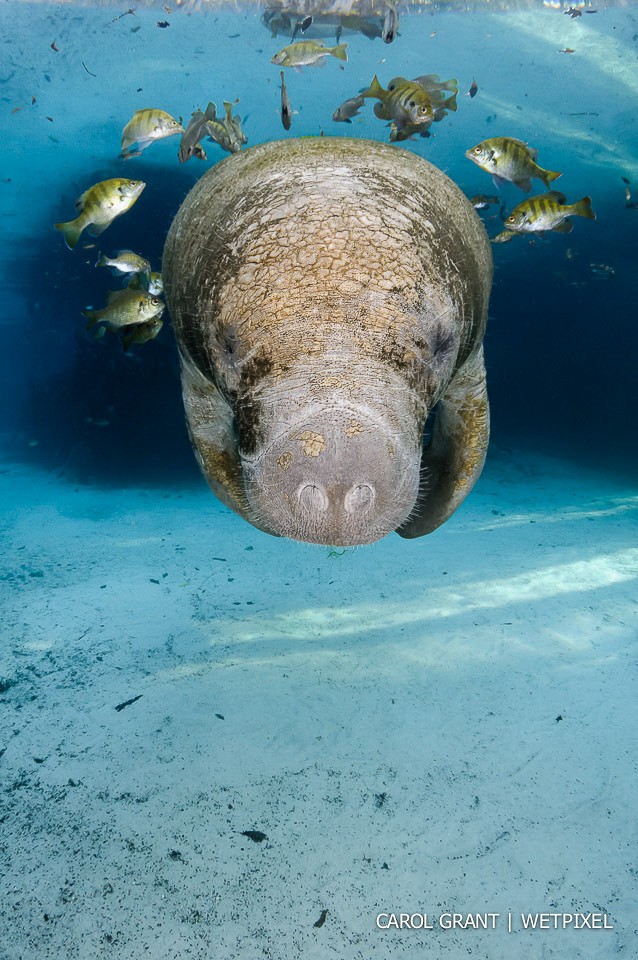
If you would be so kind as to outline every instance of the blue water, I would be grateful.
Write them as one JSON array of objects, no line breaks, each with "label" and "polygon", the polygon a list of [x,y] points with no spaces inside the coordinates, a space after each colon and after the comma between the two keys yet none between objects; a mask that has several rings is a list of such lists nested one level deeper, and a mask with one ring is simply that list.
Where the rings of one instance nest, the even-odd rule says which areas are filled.
[{"label": "blue water", "polygon": [[[395,43],[348,34],[348,62],[285,74],[295,116],[287,133],[279,118],[279,69],[269,60],[288,38],[272,38],[257,7],[147,3],[126,16],[124,5],[5,2],[0,7],[0,218],[0,442],[1,446],[0,809],[0,960],[112,957],[161,960],[312,960],[438,956],[446,960],[606,960],[635,953],[636,552],[638,209],[626,204],[624,177],[638,202],[638,7],[592,5],[578,18],[541,3],[508,10],[403,10]],[[485,473],[458,513],[435,535],[408,543],[393,535],[371,547],[343,553],[277,540],[255,530],[214,501],[198,471],[184,425],[176,347],[168,321],[157,339],[125,355],[116,337],[92,338],[79,311],[103,304],[113,279],[94,266],[98,252],[132,248],[160,267],[164,239],[174,214],[199,175],[228,154],[207,142],[208,160],[177,163],[178,137],[161,141],[127,162],[118,159],[122,127],[139,107],[157,106],[186,121],[194,109],[236,98],[250,146],[274,139],[320,134],[387,140],[388,130],[367,105],[351,125],[332,122],[332,112],[376,74],[384,86],[393,76],[435,73],[459,80],[458,111],[432,127],[433,137],[399,145],[439,165],[469,196],[495,193],[490,177],[464,157],[464,150],[488,136],[515,136],[538,148],[540,165],[564,174],[557,185],[571,201],[591,195],[596,222],[575,218],[573,231],[493,246],[495,272],[485,349],[493,435]],[[614,932],[568,931],[513,937],[500,931],[380,935],[373,918],[380,910],[509,910],[598,911],[613,918]],[[94,242],[86,233],[74,252],[52,224],[71,218],[74,201],[90,184],[113,176],[135,176],[148,184],[139,202]],[[498,205],[480,214],[491,237],[503,229]],[[524,198],[514,185],[500,190],[507,211]],[[249,827],[269,835],[263,846],[242,835]],[[115,714],[116,704],[144,695]]]},{"label": "blue water", "polygon": [[[348,36],[350,60],[342,71],[337,62],[286,74],[295,117],[289,134],[279,121],[279,69],[268,61],[287,39],[270,37],[257,9],[210,11],[141,9],[112,23],[120,8],[7,3],[2,6],[4,48],[1,90],[4,154],[0,202],[6,228],[2,261],[3,343],[0,403],[7,442],[13,454],[54,468],[70,458],[70,468],[87,479],[173,475],[194,470],[182,423],[174,348],[168,323],[159,339],[131,357],[122,355],[115,340],[97,344],[84,334],[80,309],[103,304],[109,278],[94,269],[94,250],[69,252],[51,224],[71,216],[74,199],[94,181],[117,175],[134,175],[148,184],[137,206],[108,229],[94,249],[139,248],[159,267],[164,237],[177,207],[196,178],[225,153],[210,143],[209,162],[176,163],[177,138],[157,143],[131,162],[118,161],[120,131],[135,109],[154,104],[185,118],[211,100],[236,99],[250,145],[282,137],[319,134],[387,139],[387,128],[367,106],[351,125],[331,120],[335,107],[369,83],[375,71],[386,84],[393,75],[432,72],[459,79],[459,110],[433,126],[433,137],[403,144],[443,168],[468,195],[494,192],[491,179],[462,156],[465,149],[489,135],[516,136],[538,147],[541,165],[564,172],[560,184],[570,201],[589,193],[598,218],[595,223],[576,220],[572,235],[547,235],[532,246],[525,237],[493,248],[496,268],[486,349],[494,440],[520,443],[622,469],[635,463],[636,443],[626,443],[637,413],[635,365],[636,326],[631,306],[637,302],[634,246],[638,229],[638,209],[625,208],[623,176],[638,184],[638,137],[635,114],[638,15],[635,9],[606,9],[574,19],[553,8],[466,15],[453,13],[404,16],[400,39],[390,45],[358,35]],[[501,194],[509,210],[523,198],[518,188],[507,184]],[[498,207],[491,207],[485,221],[491,236],[499,232]],[[110,429],[92,428],[85,418],[109,421]],[[476,98],[464,96],[474,78],[479,86]],[[602,274],[590,265],[603,263],[613,269]]]}]

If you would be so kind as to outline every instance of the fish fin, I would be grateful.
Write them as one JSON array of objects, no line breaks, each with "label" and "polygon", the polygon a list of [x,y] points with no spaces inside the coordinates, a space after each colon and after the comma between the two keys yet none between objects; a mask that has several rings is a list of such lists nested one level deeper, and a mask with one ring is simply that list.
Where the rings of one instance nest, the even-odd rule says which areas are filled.
[{"label": "fish fin", "polygon": [[121,335],[121,342],[124,353],[128,351],[133,342],[135,335],[135,333],[131,328]]},{"label": "fish fin", "polygon": [[588,195],[572,205],[573,214],[594,220],[596,219],[596,215],[591,207],[591,198]]},{"label": "fish fin", "polygon": [[545,196],[550,199],[562,205],[566,203],[566,198],[564,194],[559,191],[549,191]]},{"label": "fish fin", "polygon": [[102,224],[90,224],[88,227],[88,231],[91,236],[96,237],[100,236],[104,231],[110,224],[110,220],[108,223]]},{"label": "fish fin", "polygon": [[517,186],[525,192],[528,193],[531,191],[531,179],[527,178],[517,180],[513,181],[515,184]]},{"label": "fish fin", "polygon": [[374,104],[373,111],[376,117],[380,119],[387,120],[391,120],[391,115],[386,109],[383,103],[380,101]]},{"label": "fish fin", "polygon": [[63,233],[65,242],[69,249],[73,250],[77,244],[84,227],[85,226],[79,224],[80,217],[79,217],[71,221],[63,223],[58,223],[54,225],[55,228]]},{"label": "fish fin", "polygon": [[102,326],[101,326],[96,330],[94,335],[96,340],[103,338],[106,332],[106,327]]},{"label": "fish fin", "polygon": [[103,253],[100,253],[98,259],[95,264],[96,267],[103,267],[108,265],[109,258]]},{"label": "fish fin", "polygon": [[89,309],[85,311],[81,311],[81,315],[87,319],[86,330],[90,330],[97,322],[97,311]]},{"label": "fish fin", "polygon": [[492,178],[494,185],[499,190],[504,184],[508,182],[506,179],[496,174],[492,174]]},{"label": "fish fin", "polygon": [[207,121],[216,119],[216,104],[211,101],[208,105],[204,114],[204,116]]},{"label": "fish fin", "polygon": [[551,171],[547,170],[542,170],[540,176],[544,183],[546,187],[549,187],[549,184],[554,180],[558,178],[562,175],[560,172]]},{"label": "fish fin", "polygon": [[572,224],[569,220],[565,220],[555,225],[552,229],[552,232],[565,233],[570,233],[572,230]]},{"label": "fish fin", "polygon": [[437,405],[431,441],[422,451],[422,465],[428,482],[421,490],[409,518],[396,531],[400,536],[411,539],[428,534],[441,525],[456,509],[470,492],[481,472],[485,459],[489,436],[489,412],[482,345],[479,345],[456,373],[447,386]]},{"label": "fish fin", "polygon": [[359,95],[363,98],[374,98],[382,100],[386,92],[379,82],[376,74],[375,74],[368,89],[361,90]]}]

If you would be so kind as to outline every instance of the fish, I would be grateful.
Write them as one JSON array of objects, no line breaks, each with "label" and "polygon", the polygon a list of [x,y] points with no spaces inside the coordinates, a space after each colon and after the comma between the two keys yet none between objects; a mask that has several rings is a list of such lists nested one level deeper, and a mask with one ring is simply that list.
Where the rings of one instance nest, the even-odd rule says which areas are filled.
[{"label": "fish", "polygon": [[615,270],[612,266],[605,264],[590,263],[589,266],[592,273],[595,276],[607,279],[613,279],[615,275]]},{"label": "fish", "polygon": [[281,118],[282,124],[285,130],[289,130],[292,122],[292,112],[284,77],[284,71],[280,70],[281,88]]},{"label": "fish", "polygon": [[345,122],[352,123],[351,118],[355,116],[359,116],[359,109],[364,106],[365,101],[361,94],[347,100],[337,108],[333,114],[332,119],[338,122]]},{"label": "fish", "polygon": [[271,63],[286,67],[297,67],[313,65],[325,57],[332,56],[343,61],[347,61],[347,43],[339,44],[333,47],[328,47],[320,41],[314,40],[305,40],[293,43],[283,48],[271,58]]},{"label": "fish", "polygon": [[381,37],[384,43],[392,43],[398,32],[399,18],[395,7],[391,0],[386,0],[387,4],[387,10],[384,18]]},{"label": "fish", "polygon": [[240,101],[237,99],[232,103],[224,100],[225,117],[222,121],[217,116],[215,103],[211,101],[208,105],[205,114],[206,121],[205,128],[208,135],[224,149],[233,154],[240,151],[242,144],[247,143],[247,138],[243,132],[240,118],[232,116],[232,106]]},{"label": "fish", "polygon": [[96,267],[108,267],[120,274],[137,274],[141,273],[150,274],[151,269],[149,261],[140,255],[129,250],[121,250],[114,257],[110,258],[101,252],[96,263]]},{"label": "fish", "polygon": [[478,86],[474,78],[467,93],[470,98],[474,98],[478,91]]},{"label": "fish", "polygon": [[500,202],[500,198],[492,195],[477,195],[471,198],[470,197],[470,202],[475,209],[479,210],[488,208],[492,204],[496,204]]},{"label": "fish", "polygon": [[206,154],[202,147],[200,142],[203,137],[207,135],[206,126],[206,116],[200,109],[192,113],[191,118],[181,138],[178,153],[178,159],[180,163],[184,163],[194,156],[200,159],[206,159]]},{"label": "fish", "polygon": [[561,173],[547,170],[536,164],[537,150],[529,147],[526,143],[512,137],[498,137],[485,140],[464,152],[465,156],[491,175],[494,182],[497,187],[508,181],[513,183],[526,192],[531,192],[531,178],[540,178],[548,189],[551,182],[561,176]]},{"label": "fish", "polygon": [[313,21],[313,16],[307,16],[302,19],[298,19],[295,23],[294,28],[292,33],[291,42],[294,42],[296,37],[298,33],[305,34],[306,30],[312,25]]},{"label": "fish", "polygon": [[152,271],[149,273],[140,273],[132,275],[126,287],[132,290],[141,290],[155,296],[163,294],[163,281],[161,272]]},{"label": "fish", "polygon": [[[121,143],[121,157],[126,159],[138,155],[153,142],[180,133],[185,133],[182,124],[165,111],[157,108],[145,108],[136,111],[131,119],[123,129]],[[130,148],[137,143],[138,149],[133,152]]]},{"label": "fish", "polygon": [[128,326],[122,329],[121,334],[121,341],[124,351],[127,352],[132,344],[143,344],[157,337],[163,326],[163,320],[158,316],[146,322]]},{"label": "fish", "polygon": [[96,324],[103,324],[110,330],[116,332],[125,327],[145,323],[162,315],[166,304],[158,297],[143,292],[126,288],[108,293],[106,306],[100,310],[88,309],[81,312],[87,319],[86,330],[92,329]]},{"label": "fish", "polygon": [[374,106],[374,113],[379,119],[394,120],[398,123],[409,123],[419,125],[425,123],[432,122],[434,118],[434,110],[431,98],[422,85],[414,81],[409,81],[401,77],[394,78],[388,85],[387,91],[381,86],[375,73],[369,88],[360,92],[360,96],[364,98],[373,98],[381,101]]},{"label": "fish", "polygon": [[567,204],[565,196],[558,191],[551,191],[547,193],[529,198],[516,206],[504,222],[506,230],[521,233],[540,232],[549,230],[561,233],[569,233],[572,229],[572,223],[567,219],[573,215],[595,220],[596,216],[591,207],[591,198],[587,196],[572,204]]},{"label": "fish", "polygon": [[113,178],[94,184],[78,198],[75,205],[79,215],[73,220],[54,224],[55,228],[63,233],[66,244],[70,249],[74,249],[84,229],[88,228],[88,232],[93,236],[98,236],[111,224],[113,220],[130,209],[147,185],[142,181],[120,178]]}]

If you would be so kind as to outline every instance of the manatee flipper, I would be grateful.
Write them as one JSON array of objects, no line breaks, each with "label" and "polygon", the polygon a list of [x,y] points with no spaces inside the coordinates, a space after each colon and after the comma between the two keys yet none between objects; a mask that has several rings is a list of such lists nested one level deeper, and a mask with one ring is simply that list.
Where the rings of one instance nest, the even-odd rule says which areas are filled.
[{"label": "manatee flipper", "polygon": [[397,531],[403,538],[416,538],[432,532],[451,515],[470,492],[481,472],[485,460],[489,436],[489,411],[482,345],[468,359],[449,384],[437,405],[432,441],[424,451],[422,458],[423,484],[416,504],[409,519]]},{"label": "manatee flipper", "polygon": [[244,490],[242,470],[237,448],[237,438],[232,410],[216,386],[198,370],[186,356],[181,355],[183,398],[189,431],[199,464],[214,494],[230,509],[261,529],[249,510]]}]

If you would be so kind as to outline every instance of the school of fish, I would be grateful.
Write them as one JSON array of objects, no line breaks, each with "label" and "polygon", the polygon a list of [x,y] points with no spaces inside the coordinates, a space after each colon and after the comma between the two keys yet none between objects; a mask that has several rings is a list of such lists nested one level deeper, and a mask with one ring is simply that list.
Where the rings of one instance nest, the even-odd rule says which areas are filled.
[{"label": "school of fish", "polygon": [[[465,150],[465,156],[491,177],[498,190],[509,183],[530,194],[534,178],[543,182],[546,193],[529,197],[514,207],[508,216],[500,195],[476,194],[469,202],[482,213],[499,204],[503,230],[491,239],[498,244],[511,241],[516,235],[571,232],[573,217],[596,220],[589,195],[569,204],[564,194],[550,187],[563,174],[538,165],[538,149],[512,136],[499,136],[486,139]],[[290,131],[295,115],[285,77],[285,67],[297,72],[335,59],[343,69],[348,60],[348,45],[341,36],[359,34],[371,41],[378,38],[388,45],[400,37],[399,17],[393,0],[383,0],[384,15],[366,16],[327,14],[294,17],[281,6],[267,7],[261,19],[273,38],[286,35],[290,42],[273,54],[269,62],[281,68],[279,114],[284,131]],[[436,74],[424,74],[411,79],[397,75],[384,86],[375,72],[368,87],[361,88],[332,112],[333,123],[365,123],[362,112],[368,100],[374,100],[373,115],[387,124],[390,143],[431,137],[430,127],[457,110],[458,81],[454,78],[443,80]],[[107,331],[117,335],[125,351],[156,338],[162,329],[164,309],[162,275],[152,270],[148,257],[130,250],[121,250],[110,256],[101,251],[94,266],[105,268],[124,282],[123,288],[107,291],[105,307],[84,309],[87,330],[100,339]],[[240,116],[232,111],[240,100],[223,100],[223,114],[218,114],[216,103],[210,99],[204,111],[196,108],[186,126],[166,110],[156,107],[138,108],[122,128],[119,160],[131,161],[156,142],[180,135],[177,159],[182,165],[194,157],[202,162],[208,158],[203,142],[215,144],[228,153],[236,153],[248,142]],[[115,177],[90,185],[75,202],[76,217],[54,224],[70,250],[76,249],[84,230],[95,238],[136,204],[147,184],[140,180]],[[628,179],[624,178],[626,207],[633,207]],[[479,89],[474,77],[466,94],[473,101]],[[333,37],[334,45],[324,42]]]}]

